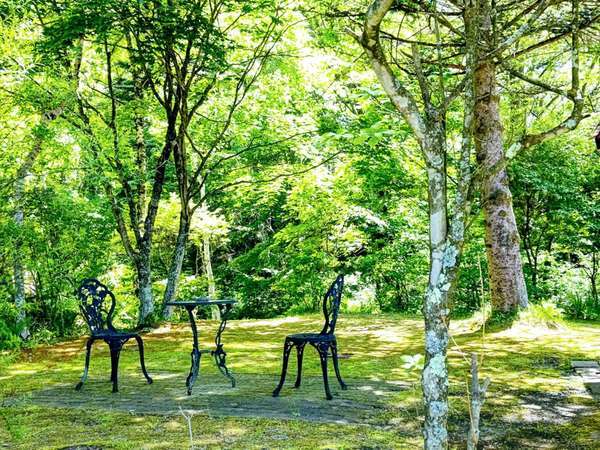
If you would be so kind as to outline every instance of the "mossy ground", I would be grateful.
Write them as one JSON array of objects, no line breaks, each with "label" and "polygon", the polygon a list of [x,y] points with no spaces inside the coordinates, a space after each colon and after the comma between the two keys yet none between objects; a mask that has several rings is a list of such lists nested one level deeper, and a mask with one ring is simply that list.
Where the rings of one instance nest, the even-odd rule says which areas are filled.
[{"label": "mossy ground", "polygon": [[[227,380],[219,375],[214,365],[206,357],[192,399],[185,398],[183,383],[188,370],[191,333],[186,322],[144,334],[148,370],[158,378],[152,386],[144,385],[138,366],[136,345],[130,344],[121,356],[121,393],[110,394],[108,349],[102,344],[94,345],[89,383],[80,393],[71,389],[80,377],[84,358],[83,339],[23,352],[13,360],[0,356],[0,448],[38,449],[88,446],[106,449],[189,449],[188,423],[177,411],[164,412],[167,403],[193,409],[197,404],[202,412],[192,415],[192,430],[195,448],[419,448],[422,411],[418,369],[408,370],[403,356],[422,354],[422,320],[393,315],[375,316],[342,316],[337,333],[340,347],[346,358],[341,361],[342,374],[355,389],[344,392],[330,379],[335,398],[331,403],[323,399],[318,358],[310,351],[305,352],[304,371],[306,383],[299,391],[291,389],[295,376],[295,364],[291,364],[288,381],[280,399],[269,399],[280,369],[281,348],[285,334],[319,329],[320,317],[307,316],[268,320],[231,321],[223,338],[231,367],[239,377],[239,388],[227,391]],[[482,443],[485,448],[519,448],[600,449],[600,402],[585,391],[581,380],[570,372],[571,359],[600,359],[600,325],[585,323],[566,323],[563,328],[553,330],[517,322],[510,329],[496,330],[483,334],[474,320],[460,320],[452,323],[453,342],[449,355],[451,382],[451,409],[449,427],[453,447],[462,449],[469,419],[466,389],[468,370],[467,353],[474,351],[483,356],[482,377],[489,376],[492,381],[482,415]],[[140,409],[141,400],[128,411],[122,404],[139,395],[147,404],[158,405],[155,412]],[[208,344],[217,324],[201,321],[202,342]],[[336,416],[343,417],[345,404],[351,424],[336,423]],[[359,405],[366,405],[374,410],[361,417]],[[314,417],[302,417],[307,404]],[[249,405],[243,414],[234,405]],[[251,405],[258,405],[259,413],[253,415]],[[212,389],[212,403],[205,400]],[[387,389],[391,382],[401,388]]]}]

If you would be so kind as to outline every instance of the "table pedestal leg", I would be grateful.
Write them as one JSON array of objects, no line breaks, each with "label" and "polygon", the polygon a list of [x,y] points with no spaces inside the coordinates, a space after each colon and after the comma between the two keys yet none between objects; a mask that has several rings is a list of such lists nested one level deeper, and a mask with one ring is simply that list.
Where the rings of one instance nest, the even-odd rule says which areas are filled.
[{"label": "table pedestal leg", "polygon": [[195,306],[186,306],[188,313],[191,326],[193,334],[193,349],[191,353],[191,366],[189,374],[186,380],[187,394],[191,395],[193,387],[198,375],[200,366],[201,353],[199,349],[198,338],[198,334],[194,316],[193,311]]},{"label": "table pedestal leg", "polygon": [[231,308],[231,305],[223,306],[219,305],[221,314],[221,322],[215,338],[215,342],[216,348],[212,353],[216,364],[221,373],[228,378],[231,382],[232,387],[235,387],[236,383],[235,379],[229,370],[226,365],[226,353],[223,349],[223,345],[221,342],[221,336],[226,326],[227,316]]},{"label": "table pedestal leg", "polygon": [[201,354],[199,350],[195,349],[191,352],[191,366],[189,374],[186,380],[187,394],[191,395],[194,384],[197,378],[199,373],[200,365]]}]

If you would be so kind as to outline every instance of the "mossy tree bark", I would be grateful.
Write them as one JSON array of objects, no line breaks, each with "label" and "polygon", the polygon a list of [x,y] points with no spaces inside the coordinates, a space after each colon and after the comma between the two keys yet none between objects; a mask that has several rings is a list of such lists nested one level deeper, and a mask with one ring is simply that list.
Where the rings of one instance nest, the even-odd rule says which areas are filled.
[{"label": "mossy tree bark", "polygon": [[[527,13],[515,15],[524,21],[509,38],[504,37],[505,25],[509,29],[519,23],[512,20],[507,24],[494,22],[501,20],[496,9],[489,0],[477,0],[472,2],[467,2],[464,14],[465,28],[475,30],[471,37],[466,39],[466,46],[474,55],[473,66],[473,88],[475,96],[474,115],[474,135],[479,171],[482,175],[482,200],[485,219],[485,236],[492,302],[496,310],[508,312],[528,305],[528,295],[522,268],[519,235],[512,204],[512,200],[506,168],[507,158],[504,149],[504,140],[500,109],[497,75],[501,70],[545,92],[564,98],[573,103],[570,115],[553,127],[535,134],[524,133],[506,152],[512,155],[518,151],[556,137],[575,129],[585,116],[582,90],[580,86],[579,35],[582,27],[589,27],[598,20],[591,20],[579,11],[579,0],[572,1],[572,18],[570,28],[559,37],[570,37],[571,75],[571,89],[563,89],[530,76],[516,69],[511,63],[519,57],[551,42],[543,32],[552,28],[551,21],[532,32],[534,25],[541,22],[545,12],[552,6],[552,2],[537,2],[526,9]],[[541,32],[538,42],[518,52],[508,53],[507,49],[524,36]],[[556,62],[548,62],[549,67]]]},{"label": "mossy tree bark", "polygon": [[485,223],[485,241],[490,280],[491,296],[494,309],[505,312],[528,306],[528,296],[521,261],[518,229],[513,209],[503,145],[503,133],[496,76],[496,65],[493,58],[494,38],[492,27],[491,6],[488,0],[478,0],[475,4],[477,9],[474,15],[475,23],[471,25],[477,30],[476,38],[470,43],[476,56],[473,79],[475,101],[474,106],[474,139],[478,164],[482,172],[489,174],[483,179],[481,192]]}]

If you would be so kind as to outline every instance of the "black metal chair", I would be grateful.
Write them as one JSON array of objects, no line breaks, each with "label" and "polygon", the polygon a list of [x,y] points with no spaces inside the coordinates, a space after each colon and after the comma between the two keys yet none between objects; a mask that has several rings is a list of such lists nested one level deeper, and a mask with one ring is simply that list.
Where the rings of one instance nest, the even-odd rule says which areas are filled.
[{"label": "black metal chair", "polygon": [[285,340],[283,352],[283,364],[281,376],[279,384],[273,392],[273,398],[278,396],[284,384],[286,376],[290,352],[295,345],[297,352],[297,376],[295,384],[296,388],[300,387],[301,381],[303,354],[305,345],[309,344],[317,350],[320,357],[325,391],[327,400],[332,399],[328,381],[328,375],[327,360],[330,350],[336,375],[342,390],[346,390],[347,386],[342,379],[339,370],[337,342],[334,332],[339,311],[341,300],[344,279],[343,275],[339,275],[328,290],[323,301],[323,311],[325,319],[325,323],[320,333],[305,333],[288,335]]},{"label": "black metal chair", "polygon": [[[115,329],[112,323],[112,318],[115,307],[115,296],[106,286],[95,279],[84,279],[76,292],[80,302],[80,309],[90,329],[91,334],[86,343],[86,355],[84,372],[80,382],[76,385],[76,390],[80,390],[87,379],[92,345],[97,340],[104,340],[110,348],[111,362],[111,376],[110,380],[113,384],[113,392],[118,392],[118,366],[120,353],[124,344],[133,337],[138,343],[141,369],[149,385],[153,382],[146,370],[144,360],[144,351],[142,338],[135,332],[122,332]],[[106,303],[110,303],[107,310]]]}]

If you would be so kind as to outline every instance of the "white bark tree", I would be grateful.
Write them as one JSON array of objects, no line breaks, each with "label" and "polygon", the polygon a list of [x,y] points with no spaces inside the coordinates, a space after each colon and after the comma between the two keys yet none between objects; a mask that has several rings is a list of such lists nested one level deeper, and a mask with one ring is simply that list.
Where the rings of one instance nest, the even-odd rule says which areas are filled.
[{"label": "white bark tree", "polygon": [[[513,2],[496,2],[493,7],[489,0],[421,2],[399,2],[391,0],[375,0],[367,10],[362,23],[356,18],[364,16],[342,11],[329,12],[332,17],[344,17],[361,26],[363,34],[354,36],[363,48],[371,66],[395,108],[410,126],[420,148],[428,176],[430,231],[430,271],[424,306],[426,356],[422,382],[426,414],[424,427],[425,445],[428,449],[447,448],[447,390],[448,298],[454,285],[471,206],[471,193],[478,189],[481,193],[482,207],[486,221],[486,244],[493,302],[497,309],[507,311],[527,304],[527,294],[520,260],[519,241],[506,170],[508,159],[505,154],[503,130],[500,112],[500,95],[497,77],[505,72],[541,90],[538,94],[559,96],[572,104],[571,112],[558,124],[545,131],[530,134],[526,131],[509,148],[511,154],[576,128],[586,115],[580,81],[579,43],[582,30],[592,31],[600,18],[600,9],[596,2],[588,2],[584,12],[579,5],[580,0],[556,1],[536,0],[517,8]],[[540,54],[548,45],[565,45],[571,60],[571,85],[569,89],[535,78],[513,66],[522,64],[520,58],[535,57],[545,62],[545,70],[556,67],[556,61]],[[464,117],[462,145],[458,155],[451,158],[455,163],[453,201],[449,203],[447,184],[449,176],[446,120],[450,104],[459,97],[463,99]],[[472,149],[477,157],[476,171],[471,170]],[[570,11],[571,24],[565,24],[561,17]],[[411,19],[410,25],[403,27],[407,18]]]},{"label": "white bark tree", "polygon": [[62,114],[63,108],[59,107],[43,113],[39,124],[32,137],[33,144],[31,149],[26,156],[18,168],[14,185],[13,201],[14,207],[14,221],[16,228],[16,237],[13,262],[14,293],[14,300],[17,311],[17,325],[19,329],[19,335],[23,340],[27,340],[30,336],[30,332],[26,324],[25,273],[22,255],[22,235],[25,219],[25,182],[42,150],[44,136],[44,132],[49,123]]},{"label": "white bark tree", "polygon": [[394,5],[394,0],[378,0],[371,5],[367,12],[361,36],[356,36],[364,50],[377,77],[396,109],[410,126],[419,145],[427,171],[429,206],[429,235],[430,257],[429,281],[425,295],[423,311],[425,322],[425,360],[422,376],[422,384],[425,407],[424,436],[426,449],[442,449],[447,447],[448,385],[447,350],[448,346],[449,296],[455,282],[464,240],[470,208],[470,194],[472,182],[471,157],[472,150],[471,139],[470,90],[466,88],[464,122],[465,130],[456,169],[459,174],[451,211],[449,205],[447,185],[448,179],[446,121],[447,109],[456,93],[447,94],[441,77],[436,79],[441,95],[432,96],[432,86],[421,61],[421,49],[416,42],[411,43],[412,69],[417,79],[422,106],[419,105],[407,86],[392,70],[381,42],[381,23]]}]

